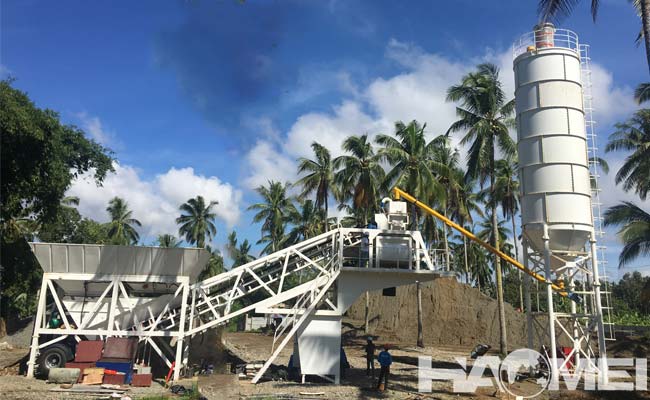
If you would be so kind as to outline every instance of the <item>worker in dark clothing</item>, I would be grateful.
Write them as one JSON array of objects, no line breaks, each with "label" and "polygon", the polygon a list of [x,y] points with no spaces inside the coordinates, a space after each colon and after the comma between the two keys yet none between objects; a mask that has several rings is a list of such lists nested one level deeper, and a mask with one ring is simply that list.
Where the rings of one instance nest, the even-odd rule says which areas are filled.
[{"label": "worker in dark clothing", "polygon": [[366,354],[367,366],[366,374],[367,376],[371,374],[374,379],[375,374],[374,359],[376,346],[375,345],[370,337],[367,338],[367,343],[364,348]]},{"label": "worker in dark clothing", "polygon": [[[390,370],[390,366],[392,363],[392,357],[388,351],[388,346],[384,346],[384,350],[379,353],[378,357],[377,357],[381,367],[378,382],[378,387],[377,385],[378,390],[382,391],[386,389],[388,381],[388,377]],[[382,378],[385,381],[382,385]]]}]

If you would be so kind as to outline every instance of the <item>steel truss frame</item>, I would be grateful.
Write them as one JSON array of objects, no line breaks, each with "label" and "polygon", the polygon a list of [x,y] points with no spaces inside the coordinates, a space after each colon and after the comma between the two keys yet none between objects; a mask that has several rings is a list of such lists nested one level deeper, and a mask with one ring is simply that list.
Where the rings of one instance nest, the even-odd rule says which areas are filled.
[{"label": "steel truss frame", "polygon": [[[183,368],[187,366],[189,353],[188,338],[227,322],[233,318],[253,310],[271,310],[280,303],[290,303],[291,308],[284,310],[288,315],[275,337],[271,356],[255,378],[256,383],[290,339],[314,312],[336,313],[337,306],[326,295],[338,278],[342,267],[351,265],[363,268],[382,268],[379,239],[388,236],[407,239],[409,255],[407,263],[398,267],[413,270],[434,269],[420,233],[416,231],[391,231],[371,229],[338,228],[192,285],[187,276],[102,275],[70,273],[44,273],[38,304],[36,322],[28,365],[28,376],[34,377],[36,359],[40,349],[72,336],[79,342],[82,336],[99,336],[137,337],[151,346],[173,372],[174,381],[179,379]],[[103,293],[86,304],[94,304],[79,327],[68,320],[63,302],[65,295],[61,286],[56,283],[64,281],[106,283]],[[145,304],[149,317],[139,321],[127,291],[128,283],[171,283],[177,287],[172,298],[166,300],[161,312],[156,313]],[[52,297],[56,309],[64,320],[62,329],[47,328],[47,296]],[[101,308],[109,305],[108,317],[102,326],[88,326]],[[237,310],[232,309],[234,302],[257,296],[251,303]],[[54,339],[39,344],[41,335],[53,335]],[[132,321],[132,326],[119,326],[118,320]],[[367,244],[361,244],[364,237],[368,238]],[[282,340],[276,348],[276,343],[282,336]]]},{"label": "steel truss frame", "polygon": [[[97,336],[102,338],[110,336],[127,337],[138,337],[140,341],[146,341],[168,366],[172,366],[170,359],[174,359],[174,375],[178,374],[188,347],[184,345],[188,294],[190,289],[188,276],[114,275],[100,275],[77,273],[44,273],[38,301],[34,332],[32,337],[27,376],[34,377],[36,360],[40,349],[73,336],[78,343],[82,336]],[[119,327],[118,315],[134,312],[127,289],[129,283],[146,283],[172,284],[177,287],[171,300],[167,304],[163,312],[156,315],[148,308],[149,318],[140,322],[135,318],[134,325],[127,327]],[[84,315],[81,325],[77,326],[69,321],[63,303],[64,292],[54,285],[62,281],[105,283],[106,287],[98,298],[87,303],[92,304],[91,311]],[[47,313],[47,298],[52,297],[56,310],[62,318],[63,324],[60,329],[48,328]],[[108,317],[102,326],[89,328],[87,327],[97,316],[100,309],[108,304]],[[177,314],[181,317],[176,320],[169,310],[175,304],[180,305]],[[175,350],[166,342],[162,340],[154,341],[154,338],[170,337],[175,344]],[[40,335],[49,335],[55,338],[43,343],[39,343]],[[160,345],[166,350],[167,354],[162,350]]]},{"label": "steel truss frame", "polygon": [[[549,248],[548,228],[544,225],[544,252],[534,251],[525,235],[522,242],[523,248],[524,265],[537,273],[546,277],[546,283],[540,288],[532,288],[530,277],[526,276],[524,283],[524,291],[527,320],[528,347],[532,349],[536,343],[549,345],[550,377],[557,383],[560,371],[566,371],[572,368],[583,368],[586,372],[598,374],[602,382],[608,382],[608,369],[606,359],[605,335],[602,310],[596,241],[592,232],[588,251],[583,255],[555,270],[551,268],[551,260],[559,254]],[[579,296],[580,302],[561,299],[550,286],[562,279],[568,287],[569,291]],[[562,360],[557,359],[558,342],[563,339],[572,344],[572,351]],[[543,292],[546,298],[545,311],[540,307],[539,298]],[[533,310],[532,295],[537,298],[537,309]],[[536,338],[535,332],[542,332]]]}]

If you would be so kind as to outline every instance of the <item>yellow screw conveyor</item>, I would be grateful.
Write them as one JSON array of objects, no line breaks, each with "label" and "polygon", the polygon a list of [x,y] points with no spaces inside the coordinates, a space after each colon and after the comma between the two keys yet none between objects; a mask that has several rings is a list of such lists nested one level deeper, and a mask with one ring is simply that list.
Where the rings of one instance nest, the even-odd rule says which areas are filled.
[{"label": "yellow screw conveyor", "polygon": [[[545,277],[527,268],[521,263],[505,253],[479,238],[471,232],[465,229],[451,220],[417,199],[413,196],[396,187],[393,190],[395,200],[404,200],[418,207],[426,213],[438,219],[448,226],[456,230],[466,237],[482,246],[490,252],[498,256],[505,261],[511,264],[533,278],[543,283],[548,283]],[[577,303],[581,302],[580,297],[576,294],[569,291],[551,282],[552,289],[562,296],[568,298]]]}]

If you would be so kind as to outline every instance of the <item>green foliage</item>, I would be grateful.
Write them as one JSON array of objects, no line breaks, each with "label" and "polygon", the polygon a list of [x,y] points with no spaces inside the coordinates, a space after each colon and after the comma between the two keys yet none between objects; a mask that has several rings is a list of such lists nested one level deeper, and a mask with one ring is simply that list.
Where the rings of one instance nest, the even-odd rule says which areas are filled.
[{"label": "green foliage", "polygon": [[25,238],[31,239],[40,231],[48,238],[61,238],[72,241],[75,236],[80,222],[76,210],[65,209],[69,205],[61,202],[74,177],[87,172],[93,172],[96,181],[99,185],[108,172],[113,170],[111,152],[92,140],[86,138],[83,131],[75,127],[61,124],[58,114],[51,110],[37,108],[26,94],[12,87],[12,81],[0,81],[0,192],[2,200],[0,207],[1,244],[2,244],[0,265],[4,268],[1,284],[2,308],[0,315],[5,318],[9,315],[29,315],[33,310],[36,298],[35,293],[40,281],[42,271],[34,259]]},{"label": "green foliage", "polygon": [[632,117],[626,122],[616,124],[616,131],[610,135],[608,144],[605,148],[606,152],[619,151],[626,151],[628,154],[623,164],[616,174],[616,184],[622,183],[623,190],[629,191],[631,190],[640,196],[641,200],[645,200],[650,189],[650,149],[650,109],[641,109],[634,113]]},{"label": "green foliage", "polygon": [[628,311],[624,312],[618,312],[614,314],[613,322],[618,325],[629,326],[650,326],[650,315],[646,314],[642,314],[638,312],[634,311]]},{"label": "green foliage", "polygon": [[162,234],[157,237],[156,243],[159,247],[170,248],[176,248],[180,246],[180,242],[179,241],[174,235],[168,234]]},{"label": "green foliage", "polygon": [[283,184],[276,181],[269,181],[267,186],[261,186],[256,189],[257,193],[262,197],[263,201],[250,206],[247,210],[252,210],[257,211],[253,218],[253,222],[257,223],[262,222],[262,237],[257,243],[267,243],[262,252],[264,254],[270,254],[282,248],[285,240],[285,233],[286,227],[292,215],[296,215],[297,211],[292,200],[287,194],[288,188],[291,186],[287,183]]},{"label": "green foliage", "polygon": [[352,217],[343,222],[345,226],[365,226],[367,222],[377,210],[380,197],[380,185],[384,179],[385,173],[380,163],[381,157],[375,153],[367,134],[360,136],[351,136],[344,140],[342,148],[346,154],[338,157],[333,161],[334,167],[339,170],[335,173],[335,181],[338,187],[339,200],[341,204],[338,209],[346,209]]},{"label": "green foliage", "polygon": [[70,242],[71,243],[108,244],[110,241],[108,234],[109,229],[108,224],[103,224],[88,218],[83,218],[79,223],[77,229]]},{"label": "green foliage", "polygon": [[21,217],[29,217],[44,222],[53,220],[60,206],[60,202],[74,177],[92,169],[97,183],[101,183],[107,172],[113,171],[111,153],[99,144],[85,137],[84,132],[76,127],[61,125],[58,114],[53,111],[39,109],[30,101],[26,94],[12,87],[9,80],[0,81],[0,109],[1,153],[0,159],[2,204],[0,208],[0,219],[4,228],[4,234],[12,234],[12,222]]},{"label": "green foliage", "polygon": [[604,217],[604,222],[606,226],[615,225],[622,226],[617,235],[622,239],[624,246],[619,256],[619,268],[624,266],[638,257],[650,255],[650,214],[634,204],[630,202],[625,201],[606,210]]},{"label": "green foliage", "polygon": [[201,272],[198,277],[198,280],[201,281],[207,279],[211,277],[219,274],[225,271],[223,258],[221,254],[218,250],[212,250],[209,248],[211,254],[207,264],[205,268]]},{"label": "green foliage", "polygon": [[77,231],[82,218],[77,209],[72,207],[61,207],[54,218],[49,222],[42,225],[38,232],[39,239],[45,242],[71,242],[72,239]]},{"label": "green foliage", "polygon": [[249,254],[251,249],[251,246],[247,239],[240,243],[238,241],[237,236],[235,230],[229,234],[228,239],[227,248],[228,254],[233,262],[232,268],[238,267],[254,260],[256,258]]},{"label": "green foliage", "polygon": [[135,227],[140,227],[141,223],[132,217],[132,211],[128,209],[128,205],[126,201],[118,197],[115,197],[110,200],[107,209],[106,209],[110,216],[108,236],[112,244],[119,245],[133,245],[137,243],[139,239],[139,235]]},{"label": "green foliage", "polygon": [[[568,17],[572,12],[574,8],[581,0],[539,0],[538,7],[538,13],[542,21],[559,20],[564,17]],[[592,19],[596,20],[597,13],[599,6],[599,0],[591,0],[591,9]]]},{"label": "green foliage", "polygon": [[324,221],[326,221],[325,215],[325,210],[319,209],[315,206],[313,200],[306,200],[301,203],[301,209],[289,216],[289,222],[291,223],[292,227],[285,242],[289,245],[294,244],[318,235],[325,231],[325,226]]},{"label": "green foliage", "polygon": [[314,160],[303,158],[299,158],[298,169],[298,174],[307,173],[306,175],[297,181],[294,185],[303,187],[300,197],[304,199],[310,194],[315,193],[315,199],[316,207],[324,210],[323,222],[327,217],[329,206],[328,201],[330,194],[335,188],[333,171],[334,167],[329,150],[317,142],[313,142],[311,146],[314,152],[315,158]]},{"label": "green foliage", "polygon": [[214,222],[216,215],[212,210],[219,202],[213,201],[206,205],[205,199],[201,196],[197,196],[196,198],[190,199],[185,203],[180,206],[181,216],[176,219],[176,223],[181,225],[179,229],[179,235],[184,238],[188,243],[193,244],[200,248],[206,247],[206,238],[209,243],[216,234],[217,230]]},{"label": "green foliage", "polygon": [[42,271],[36,260],[32,254],[27,241],[23,238],[9,239],[4,236],[1,237],[2,251],[2,308],[0,311],[3,319],[10,315],[22,318],[32,315],[35,311],[36,307],[36,298],[35,294],[37,289],[40,285],[42,275]]},{"label": "green foliage", "polygon": [[643,277],[640,272],[636,271],[634,273],[625,273],[618,283],[613,283],[611,286],[612,296],[623,303],[617,305],[619,309],[628,309],[636,312],[650,314],[650,303],[644,300],[643,295],[645,287],[650,284],[650,277]]}]

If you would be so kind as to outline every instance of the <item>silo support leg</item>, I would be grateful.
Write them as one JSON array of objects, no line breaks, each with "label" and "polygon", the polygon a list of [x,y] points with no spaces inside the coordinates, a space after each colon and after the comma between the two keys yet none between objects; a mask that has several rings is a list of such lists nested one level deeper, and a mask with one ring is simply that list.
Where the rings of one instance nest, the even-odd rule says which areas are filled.
[{"label": "silo support leg", "polygon": [[594,294],[595,310],[598,335],[599,359],[600,384],[608,384],[608,368],[606,352],[605,336],[603,318],[603,314],[601,301],[600,282],[598,264],[596,241],[594,232],[592,231],[590,243],[592,262],[592,271]]},{"label": "silo support leg", "polygon": [[544,257],[546,281],[549,331],[550,349],[550,364],[551,374],[550,379],[552,383],[557,383],[559,378],[557,358],[557,351],[555,329],[555,324],[556,318],[554,310],[553,297],[553,292],[551,276],[551,260],[552,254],[550,249],[548,227],[544,224],[544,234],[543,238],[544,246]]},{"label": "silo support leg", "polygon": [[[531,278],[527,275],[523,275],[524,295],[525,311],[526,315],[527,331],[527,347],[532,350],[534,346],[533,319],[532,311],[531,292]],[[528,246],[525,240],[522,244],[523,258],[525,268],[529,268],[528,251]]]}]

